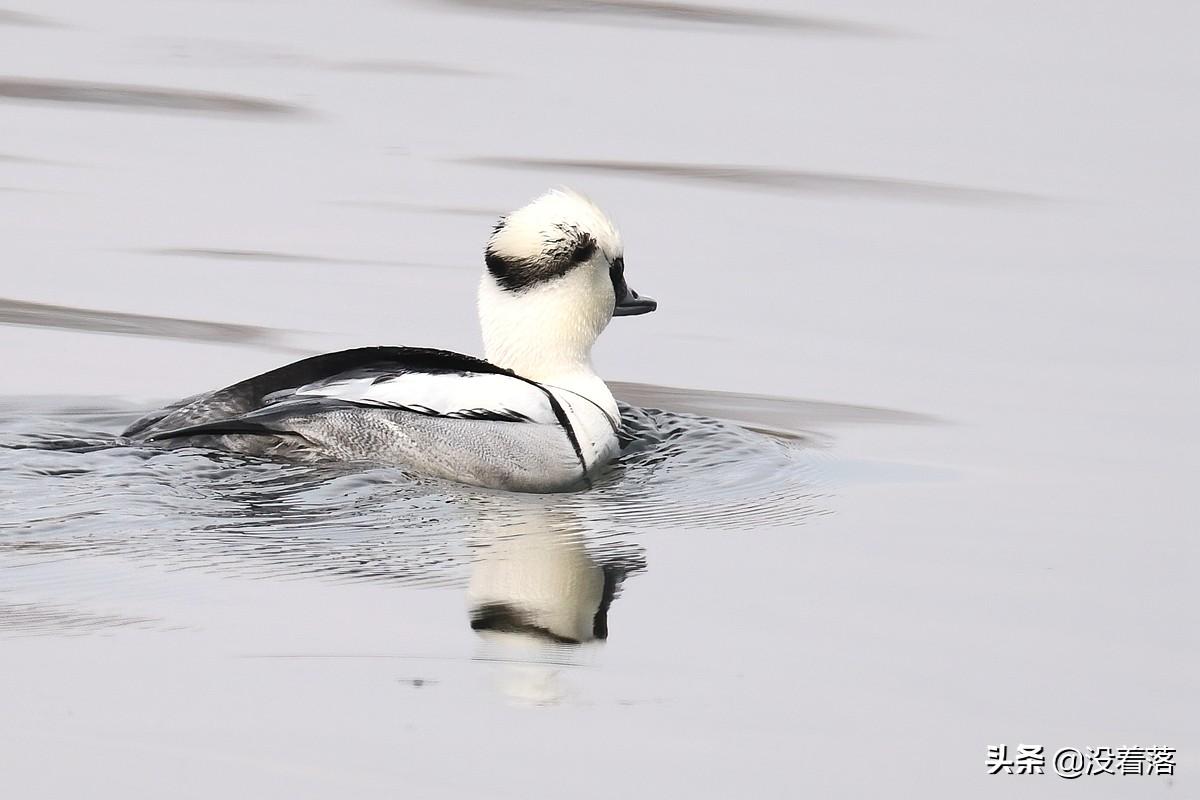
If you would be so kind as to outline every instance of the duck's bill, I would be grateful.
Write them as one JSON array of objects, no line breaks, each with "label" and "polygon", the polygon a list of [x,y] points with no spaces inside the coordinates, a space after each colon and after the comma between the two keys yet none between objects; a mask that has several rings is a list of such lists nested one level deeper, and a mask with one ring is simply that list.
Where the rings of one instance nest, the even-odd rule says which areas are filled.
[{"label": "duck's bill", "polygon": [[617,300],[614,310],[614,316],[629,316],[645,314],[656,310],[657,302],[649,297],[641,296],[635,291],[627,287],[623,296]]}]

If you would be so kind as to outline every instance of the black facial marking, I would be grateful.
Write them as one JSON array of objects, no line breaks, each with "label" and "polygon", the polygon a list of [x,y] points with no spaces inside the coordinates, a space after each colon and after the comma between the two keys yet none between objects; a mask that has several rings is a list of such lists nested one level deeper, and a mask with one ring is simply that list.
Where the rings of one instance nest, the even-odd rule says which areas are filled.
[{"label": "black facial marking", "polygon": [[521,262],[511,261],[503,258],[489,248],[485,253],[485,262],[488,270],[502,287],[509,290],[518,290],[526,285],[519,277],[522,271]]},{"label": "black facial marking", "polygon": [[619,256],[610,264],[610,277],[614,291],[614,296],[618,301],[627,294],[628,290],[624,275],[624,263],[623,256]]},{"label": "black facial marking", "polygon": [[498,252],[495,246],[496,234],[503,230],[506,220],[502,218],[494,229],[493,236],[485,251],[485,262],[490,273],[501,287],[509,291],[518,292],[537,284],[563,276],[574,267],[589,260],[596,253],[597,243],[590,234],[572,225],[559,223],[543,239],[541,252],[523,257],[514,257]]}]

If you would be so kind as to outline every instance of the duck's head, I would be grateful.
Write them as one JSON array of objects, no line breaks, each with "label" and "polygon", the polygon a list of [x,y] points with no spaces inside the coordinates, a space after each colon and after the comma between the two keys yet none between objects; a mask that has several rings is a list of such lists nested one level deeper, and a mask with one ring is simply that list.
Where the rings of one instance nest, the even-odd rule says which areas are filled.
[{"label": "duck's head", "polygon": [[590,348],[613,316],[640,315],[655,310],[658,303],[633,291],[625,281],[622,239],[613,224],[603,212],[584,196],[567,189],[554,189],[498,221],[486,246],[486,268],[479,288],[479,313],[486,354],[490,361],[532,379],[543,380],[590,367]]}]

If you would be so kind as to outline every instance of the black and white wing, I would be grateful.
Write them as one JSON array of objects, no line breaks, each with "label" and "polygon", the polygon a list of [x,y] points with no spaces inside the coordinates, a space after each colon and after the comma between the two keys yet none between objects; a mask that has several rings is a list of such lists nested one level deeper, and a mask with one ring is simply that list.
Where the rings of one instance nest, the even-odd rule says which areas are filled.
[{"label": "black and white wing", "polygon": [[192,398],[141,419],[124,432],[124,436],[140,440],[155,440],[225,433],[254,433],[261,425],[263,434],[284,432],[289,414],[309,416],[324,409],[344,411],[348,407],[383,408],[436,417],[559,425],[570,428],[563,409],[551,393],[534,382],[482,360],[452,352],[422,348],[374,347],[342,351],[303,359],[223,389]]},{"label": "black and white wing", "polygon": [[556,424],[558,419],[545,391],[536,384],[509,374],[485,372],[446,371],[398,371],[393,367],[378,368],[368,367],[321,379],[267,398],[268,402],[311,400],[320,398],[365,406],[393,408],[426,415],[451,418]]}]

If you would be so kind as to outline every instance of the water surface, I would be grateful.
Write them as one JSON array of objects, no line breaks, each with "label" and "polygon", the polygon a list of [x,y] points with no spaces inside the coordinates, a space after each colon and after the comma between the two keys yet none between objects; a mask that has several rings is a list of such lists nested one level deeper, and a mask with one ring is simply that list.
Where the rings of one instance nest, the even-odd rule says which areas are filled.
[{"label": "water surface", "polygon": [[[499,797],[650,795],[713,797],[1180,797],[1197,795],[1197,509],[1195,505],[1200,177],[1195,4],[1047,3],[517,2],[8,2],[0,13],[0,345],[0,662],[0,794],[6,796]],[[629,430],[623,460],[589,492],[553,497],[503,495],[428,481],[374,465],[304,466],[210,453],[113,447],[115,434],[142,409],[257,374],[301,355],[379,343],[479,352],[473,293],[493,218],[557,183],[590,193],[621,226],[630,283],[661,302],[657,314],[613,321],[594,357],[624,405]],[[987,776],[988,745],[1177,747],[1177,777]]]}]

